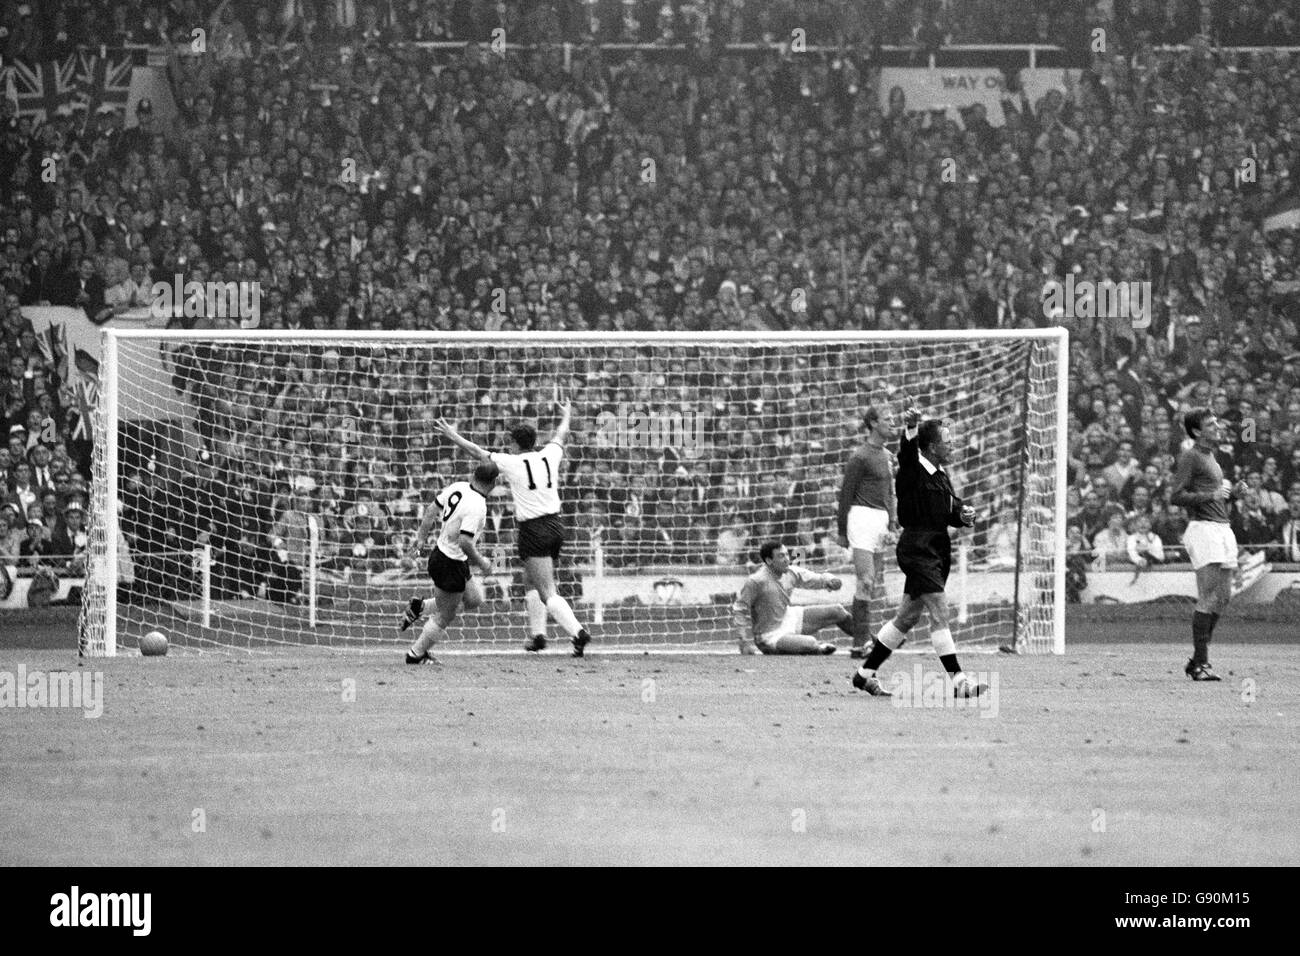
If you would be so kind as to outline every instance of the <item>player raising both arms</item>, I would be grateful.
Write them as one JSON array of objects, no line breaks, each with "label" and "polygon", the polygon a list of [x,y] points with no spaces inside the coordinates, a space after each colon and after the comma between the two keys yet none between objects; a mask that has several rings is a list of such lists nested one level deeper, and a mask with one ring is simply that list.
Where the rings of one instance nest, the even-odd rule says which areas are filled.
[{"label": "player raising both arms", "polygon": [[894,650],[901,646],[924,610],[929,612],[932,646],[952,680],[955,696],[969,698],[985,692],[987,687],[968,678],[960,668],[949,626],[945,588],[951,565],[951,544],[948,527],[973,526],[975,511],[956,496],[943,466],[950,461],[950,429],[937,419],[922,421],[919,411],[909,407],[904,418],[905,429],[900,441],[895,485],[898,518],[902,529],[896,548],[898,567],[905,574],[904,594],[895,617],[882,626],[865,661],[852,677],[853,686],[876,696],[892,696],[877,679],[876,672]]},{"label": "player raising both arms", "polygon": [[[433,644],[446,638],[446,628],[450,625],[463,601],[465,607],[471,609],[483,602],[482,590],[470,574],[471,563],[485,573],[491,572],[491,564],[477,552],[474,542],[475,536],[484,526],[487,514],[487,497],[498,478],[498,467],[490,461],[475,466],[471,481],[457,481],[441,491],[426,511],[412,549],[413,555],[418,556],[437,518],[442,517],[442,528],[428,559],[428,573],[434,584],[434,611],[406,655],[406,664],[422,664],[433,660],[429,653]],[[402,619],[400,630],[405,631],[424,611],[425,599],[417,597],[411,600]]]},{"label": "player raising both arms", "polygon": [[1192,620],[1193,654],[1185,666],[1185,673],[1195,681],[1220,681],[1209,664],[1208,647],[1221,612],[1228,603],[1238,561],[1237,543],[1229,522],[1228,503],[1234,495],[1243,496],[1250,487],[1242,480],[1235,487],[1226,479],[1213,451],[1221,439],[1221,425],[1209,408],[1195,408],[1184,415],[1184,429],[1195,444],[1179,455],[1172,485],[1171,503],[1185,508],[1190,519],[1182,540],[1196,576],[1198,596]]},{"label": "player raising both arms", "polygon": [[541,651],[546,645],[545,633],[547,613],[570,635],[574,657],[581,657],[592,636],[578,621],[570,605],[556,590],[554,580],[554,562],[559,558],[565,539],[558,488],[563,445],[570,429],[571,405],[567,401],[558,403],[562,418],[545,446],[536,448],[537,432],[533,426],[522,423],[509,429],[515,448],[515,453],[492,453],[461,435],[449,421],[440,418],[436,424],[438,430],[466,452],[480,459],[496,464],[511,489],[516,514],[519,551],[524,563],[526,598],[530,635],[525,644],[525,651]]},{"label": "player raising both arms", "polygon": [[856,578],[856,589],[852,606],[852,638],[851,657],[862,658],[870,635],[870,603],[878,587],[883,589],[883,550],[897,528],[893,487],[893,464],[884,443],[897,432],[893,414],[887,407],[873,406],[867,409],[863,421],[865,443],[852,454],[847,463],[839,498],[838,529],[840,547],[850,547]]}]

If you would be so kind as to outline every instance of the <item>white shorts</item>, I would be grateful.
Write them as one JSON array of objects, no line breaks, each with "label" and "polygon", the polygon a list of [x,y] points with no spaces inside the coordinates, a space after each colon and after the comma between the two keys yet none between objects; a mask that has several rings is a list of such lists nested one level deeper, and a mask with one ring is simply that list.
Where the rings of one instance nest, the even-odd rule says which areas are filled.
[{"label": "white shorts", "polygon": [[1189,522],[1182,539],[1188,554],[1189,561],[1196,570],[1209,565],[1218,565],[1234,569],[1238,563],[1238,548],[1234,533],[1229,525],[1225,523],[1197,520]]},{"label": "white shorts", "polygon": [[847,539],[851,549],[877,552],[883,549],[883,539],[888,530],[889,520],[887,511],[865,506],[852,506],[849,511],[847,519]]},{"label": "white shorts", "polygon": [[771,645],[780,638],[803,633],[805,606],[797,605],[791,605],[786,611],[781,623],[777,629],[766,634],[755,637],[755,644],[762,648],[766,645]]}]

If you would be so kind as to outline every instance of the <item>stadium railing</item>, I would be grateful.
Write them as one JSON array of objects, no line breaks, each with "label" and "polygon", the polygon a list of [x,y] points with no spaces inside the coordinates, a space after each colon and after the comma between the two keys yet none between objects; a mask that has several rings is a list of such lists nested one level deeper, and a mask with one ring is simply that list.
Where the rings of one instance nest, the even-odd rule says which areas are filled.
[{"label": "stadium railing", "polygon": [[[1078,54],[1058,45],[1046,44],[954,44],[926,50],[918,46],[888,44],[870,48],[872,67],[923,67],[931,69],[998,65],[1005,69],[1080,66],[1085,62]],[[548,49],[560,50],[565,71],[571,68],[574,53],[586,49],[599,49],[602,53],[629,56],[638,54],[670,59],[687,55],[698,49],[698,45],[653,43],[551,41],[531,44],[503,43],[494,48],[507,53]],[[709,49],[718,54],[758,56],[780,53],[789,46],[788,41],[720,44]],[[385,46],[456,53],[472,46],[488,47],[487,39],[463,40],[439,41],[399,41]],[[1214,46],[1215,53],[1239,54],[1300,52],[1300,46]],[[188,56],[196,55],[186,43],[171,47],[159,46],[149,47],[149,66],[163,66],[170,55]],[[806,45],[801,52],[816,55],[842,55],[854,52],[865,52],[859,44],[813,44]],[[1157,52],[1184,51],[1194,49],[1189,44],[1154,46]],[[342,53],[352,52],[358,45],[344,43],[335,47]],[[289,42],[273,49],[289,51],[298,48],[299,42]],[[229,54],[230,59],[247,58],[241,54]]]}]

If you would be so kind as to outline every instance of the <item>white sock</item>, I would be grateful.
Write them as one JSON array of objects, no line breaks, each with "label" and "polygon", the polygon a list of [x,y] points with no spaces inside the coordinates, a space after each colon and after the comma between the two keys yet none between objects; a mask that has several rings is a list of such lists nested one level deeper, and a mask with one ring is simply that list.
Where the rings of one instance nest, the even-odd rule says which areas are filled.
[{"label": "white sock", "polygon": [[[892,618],[883,624],[874,639],[892,651],[898,649],[906,640],[907,634],[896,627]],[[864,677],[873,677],[877,674],[875,669],[869,669],[864,663],[857,672]]]},{"label": "white sock", "polygon": [[906,633],[897,628],[891,618],[879,630],[875,639],[892,650],[897,650],[905,642],[907,637]]},{"label": "white sock", "polygon": [[434,618],[429,618],[423,627],[419,637],[410,648],[410,654],[415,657],[423,657],[436,642],[445,639],[447,635],[445,629],[440,626]]},{"label": "white sock", "polygon": [[552,617],[570,637],[576,637],[581,627],[567,601],[556,592],[546,603],[546,608],[550,613]]},{"label": "white sock", "polygon": [[529,589],[525,595],[529,633],[529,637],[539,635],[545,636],[547,632],[547,606],[542,602],[536,589]]},{"label": "white sock", "polygon": [[937,655],[941,657],[955,653],[955,643],[950,630],[946,628],[931,630],[931,638],[932,646]]}]

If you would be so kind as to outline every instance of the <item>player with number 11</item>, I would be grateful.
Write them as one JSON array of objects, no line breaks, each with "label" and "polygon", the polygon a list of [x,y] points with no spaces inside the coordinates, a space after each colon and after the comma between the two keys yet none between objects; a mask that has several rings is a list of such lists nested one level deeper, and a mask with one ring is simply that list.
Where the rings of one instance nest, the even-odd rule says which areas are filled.
[{"label": "player with number 11", "polygon": [[565,540],[558,489],[560,463],[563,456],[563,444],[569,433],[572,409],[568,401],[556,402],[562,418],[549,439],[541,448],[536,447],[537,431],[531,424],[517,424],[510,429],[515,453],[490,452],[460,434],[452,423],[441,417],[436,423],[437,429],[460,448],[477,458],[496,464],[511,489],[516,515],[519,552],[523,560],[530,636],[525,643],[525,651],[539,651],[544,648],[547,613],[570,635],[574,657],[581,657],[592,636],[578,621],[570,605],[555,589],[554,564],[558,559]]}]

